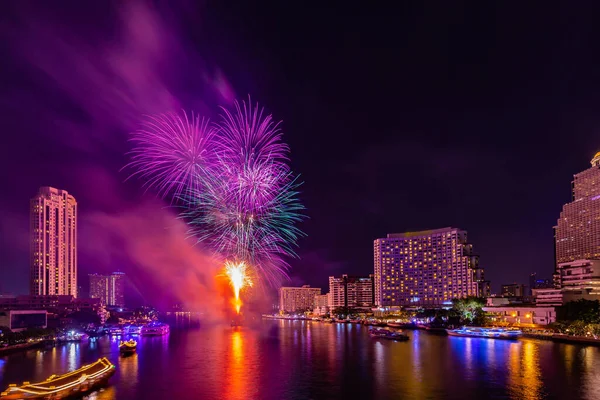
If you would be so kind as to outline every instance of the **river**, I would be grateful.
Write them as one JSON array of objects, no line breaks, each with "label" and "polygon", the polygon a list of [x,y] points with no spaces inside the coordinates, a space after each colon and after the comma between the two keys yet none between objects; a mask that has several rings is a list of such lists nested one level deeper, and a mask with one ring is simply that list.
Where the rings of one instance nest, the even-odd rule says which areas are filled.
[{"label": "river", "polygon": [[600,348],[530,339],[514,341],[438,336],[422,331],[409,331],[409,342],[395,342],[371,339],[364,326],[303,321],[264,320],[257,328],[192,325],[177,329],[176,323],[168,336],[140,338],[137,354],[127,357],[119,356],[117,339],[105,337],[87,342],[66,344],[43,350],[34,350],[0,357],[0,388],[4,389],[8,384],[42,380],[53,374],[63,373],[106,355],[116,365],[116,373],[107,389],[90,395],[89,399],[339,399],[466,399],[483,398],[512,399],[600,399]]}]

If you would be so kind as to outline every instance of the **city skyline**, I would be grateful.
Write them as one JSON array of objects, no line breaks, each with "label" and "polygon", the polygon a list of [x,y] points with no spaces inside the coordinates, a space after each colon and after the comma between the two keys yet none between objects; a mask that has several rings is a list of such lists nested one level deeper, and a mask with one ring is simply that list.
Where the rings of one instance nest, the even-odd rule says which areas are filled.
[{"label": "city skyline", "polygon": [[[560,222],[566,221],[563,215],[568,207],[579,206],[578,211],[582,206],[577,202],[580,200],[587,200],[586,206],[590,206],[592,201],[596,199],[594,196],[598,190],[595,185],[595,180],[591,179],[600,176],[600,152],[597,152],[590,162],[592,167],[580,173],[574,174],[573,189],[572,196],[574,202],[563,205],[563,210],[558,221],[558,225],[554,227],[556,244],[556,260],[570,259],[568,257],[558,255],[561,251],[565,253],[560,244],[566,239],[561,240],[557,235],[561,235],[560,227],[564,233],[566,224]],[[31,212],[31,229],[30,234],[32,243],[36,240],[34,233],[35,228],[34,223],[38,208],[41,210],[40,205],[50,201],[52,204],[52,196],[66,196],[65,198],[69,200],[67,203],[75,206],[75,215],[77,204],[73,196],[69,195],[66,190],[61,190],[50,187],[41,187],[37,196],[31,200],[32,211]],[[35,278],[33,278],[34,270],[33,262],[35,253],[31,252],[31,257],[31,276],[30,280],[31,294],[40,294],[32,292]],[[496,285],[500,287],[499,294],[503,292],[506,284],[498,284]],[[75,273],[75,282],[73,286],[77,292],[77,276]],[[481,275],[483,277],[483,268],[477,268]],[[587,255],[590,255],[592,259],[597,256],[588,252]],[[585,253],[581,252],[576,256],[580,257]],[[329,277],[329,287],[331,288],[331,277]],[[489,280],[481,282],[485,282],[489,288]],[[54,202],[54,208],[59,203]],[[75,266],[76,264],[76,251],[75,253]],[[98,274],[87,274],[90,276]],[[481,293],[480,289],[477,293]],[[563,237],[566,234],[562,233]],[[531,273],[536,275],[536,272]],[[328,287],[325,284],[324,288]]]},{"label": "city skyline", "polygon": [[[107,273],[120,265],[127,273],[142,271],[140,258],[122,249],[106,250],[117,228],[105,225],[101,219],[144,212],[163,214],[166,206],[119,171],[127,162],[127,134],[135,127],[136,116],[168,110],[211,109],[214,104],[227,104],[250,93],[284,123],[285,138],[291,145],[293,168],[305,183],[301,195],[310,217],[300,225],[307,237],[299,241],[299,260],[291,260],[292,284],[306,283],[325,288],[330,275],[369,273],[372,257],[371,241],[387,232],[415,231],[443,226],[460,226],[467,230],[485,260],[486,278],[492,281],[494,293],[505,282],[526,282],[531,271],[548,277],[554,269],[552,229],[562,206],[570,197],[564,185],[600,148],[592,122],[595,115],[576,105],[600,84],[589,65],[573,55],[589,56],[570,44],[536,49],[550,60],[569,60],[567,70],[555,61],[542,63],[547,72],[541,75],[528,49],[535,39],[518,40],[503,27],[482,29],[481,41],[500,37],[502,42],[490,49],[464,40],[452,40],[452,52],[443,52],[447,29],[460,38],[460,29],[442,24],[427,37],[386,34],[386,28],[399,22],[373,9],[368,15],[388,21],[368,29],[359,13],[337,18],[336,10],[324,9],[322,19],[303,9],[299,15],[315,23],[315,32],[302,38],[301,45],[281,48],[278,40],[294,41],[300,27],[277,7],[217,6],[199,14],[214,23],[190,25],[182,16],[195,13],[173,7],[174,20],[165,21],[160,6],[146,10],[164,41],[147,45],[129,33],[126,17],[116,39],[124,41],[127,52],[112,43],[103,43],[99,53],[76,39],[110,35],[110,24],[86,24],[81,30],[61,29],[61,24],[87,18],[109,22],[115,13],[76,6],[67,14],[48,18],[45,7],[26,11],[16,4],[3,4],[5,14],[35,22],[15,25],[3,54],[3,76],[8,77],[7,93],[23,93],[19,103],[7,94],[4,123],[8,134],[3,136],[3,147],[13,151],[2,162],[0,182],[12,192],[0,201],[2,232],[7,239],[2,246],[1,290],[26,294],[28,270],[27,210],[23,205],[40,184],[68,189],[81,205],[80,279],[93,272]],[[369,42],[380,43],[357,60],[355,44],[335,52],[324,51],[343,42],[351,25]],[[399,21],[438,17],[429,10],[419,8],[401,16]],[[569,81],[574,69],[586,90],[572,91],[555,83]],[[221,52],[199,38],[223,36],[232,37]],[[87,65],[72,74],[53,62],[58,53],[68,65]],[[223,24],[233,15],[252,15],[256,23]],[[431,41],[432,53],[419,53],[419,40]],[[467,21],[464,29],[480,28],[475,17]],[[105,241],[96,248],[89,243],[95,235]],[[107,54],[123,63],[109,63],[98,54]],[[136,80],[133,71],[149,78],[145,84]],[[331,74],[319,69],[326,64],[340,73]],[[514,263],[510,255],[518,250],[522,263]],[[545,87],[553,87],[552,96],[540,96]],[[513,28],[522,33],[530,28],[518,23]],[[274,61],[283,72],[270,74]],[[481,86],[480,76],[494,76]],[[255,51],[265,55],[259,60],[251,56]],[[110,231],[97,236],[97,226]],[[254,65],[240,73],[238,65]],[[39,35],[44,41],[26,40]],[[275,28],[273,20],[286,21]],[[540,142],[540,132],[550,139]],[[554,23],[544,27],[555,32]],[[571,27],[578,32],[585,24]],[[464,61],[458,54],[471,54]]]},{"label": "city skyline", "polygon": [[445,2],[216,2],[181,0],[32,1],[0,0],[0,188],[0,399],[85,397],[108,399],[464,399],[488,397],[518,399],[587,399],[600,397],[600,149],[598,99],[600,91],[598,6],[585,3]]}]

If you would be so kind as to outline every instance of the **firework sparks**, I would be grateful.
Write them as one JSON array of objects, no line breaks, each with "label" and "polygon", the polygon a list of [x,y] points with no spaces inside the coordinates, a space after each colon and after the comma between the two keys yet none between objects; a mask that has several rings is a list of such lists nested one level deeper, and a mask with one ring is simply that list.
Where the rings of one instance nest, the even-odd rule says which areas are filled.
[{"label": "firework sparks", "polygon": [[243,262],[234,263],[234,262],[227,261],[225,264],[225,274],[228,278],[230,284],[234,291],[234,305],[238,314],[239,314],[242,303],[240,297],[240,292],[243,288],[248,287],[252,287],[253,282],[248,273],[246,264]]},{"label": "firework sparks", "polygon": [[[210,127],[207,121],[196,116],[162,115],[150,118],[142,128],[131,135],[134,143],[133,160],[129,165],[137,170],[136,174],[146,180],[145,185],[154,189],[163,197],[173,196],[171,200],[184,208],[180,215],[190,224],[190,232],[201,242],[226,259],[239,261],[237,269],[231,269],[231,273],[245,272],[249,267],[253,275],[275,285],[287,276],[288,265],[284,258],[295,255],[294,248],[299,237],[304,234],[295,225],[304,218],[301,213],[303,208],[297,197],[300,184],[288,165],[289,148],[282,140],[281,125],[257,105],[253,106],[250,102],[236,102],[232,112],[224,108],[220,120]],[[236,302],[239,302],[239,286],[233,286],[236,293]],[[227,274],[233,285],[235,277]]]},{"label": "firework sparks", "polygon": [[174,201],[190,191],[197,191],[201,190],[202,176],[208,173],[216,158],[213,141],[215,130],[207,121],[192,113],[191,118],[184,112],[183,115],[169,114],[148,117],[142,124],[141,128],[132,133],[131,141],[135,144],[132,154],[132,161],[126,166],[136,171],[129,177],[138,176],[145,180],[145,186],[156,190],[160,196],[164,198],[171,195]]}]

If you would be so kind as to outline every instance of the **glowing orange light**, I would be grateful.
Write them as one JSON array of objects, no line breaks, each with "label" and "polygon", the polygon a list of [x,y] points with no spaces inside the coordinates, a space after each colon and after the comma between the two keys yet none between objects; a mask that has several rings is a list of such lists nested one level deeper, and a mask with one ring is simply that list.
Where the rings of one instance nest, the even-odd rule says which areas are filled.
[{"label": "glowing orange light", "polygon": [[225,266],[225,275],[229,278],[230,284],[233,288],[235,297],[234,301],[234,305],[237,313],[239,314],[242,303],[240,296],[240,291],[245,287],[254,285],[251,279],[247,273],[247,265],[243,262],[233,263],[235,262],[226,261]]}]

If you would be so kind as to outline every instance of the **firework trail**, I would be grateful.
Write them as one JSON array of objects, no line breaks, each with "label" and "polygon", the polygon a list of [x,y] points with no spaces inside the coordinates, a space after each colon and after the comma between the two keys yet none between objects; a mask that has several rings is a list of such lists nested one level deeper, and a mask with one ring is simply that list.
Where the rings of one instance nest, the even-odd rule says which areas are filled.
[{"label": "firework trail", "polygon": [[242,303],[240,299],[240,291],[244,288],[248,286],[253,286],[253,282],[248,273],[246,264],[243,262],[236,263],[228,261],[226,261],[225,266],[225,274],[228,278],[230,283],[234,291],[234,307],[236,308],[236,312],[239,314]]},{"label": "firework trail", "polygon": [[185,195],[190,191],[200,191],[202,183],[202,176],[206,175],[217,159],[217,155],[213,141],[215,137],[215,129],[208,121],[192,113],[191,118],[184,112],[182,116],[174,114],[164,114],[148,117],[142,124],[141,128],[131,134],[131,140],[134,144],[134,148],[131,152],[133,160],[125,167],[136,170],[130,177],[138,176],[145,180],[145,187],[155,189],[162,198],[169,196],[175,200]]}]

